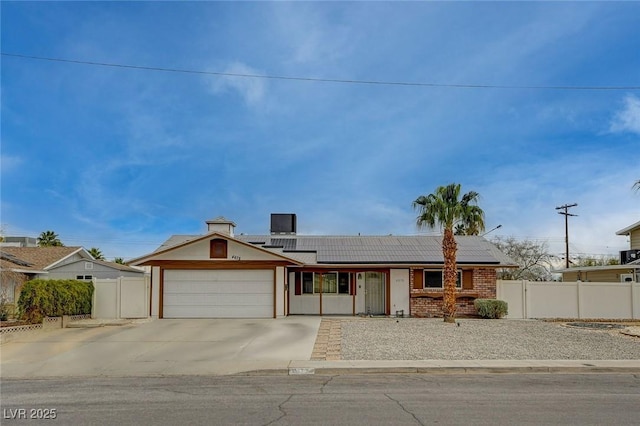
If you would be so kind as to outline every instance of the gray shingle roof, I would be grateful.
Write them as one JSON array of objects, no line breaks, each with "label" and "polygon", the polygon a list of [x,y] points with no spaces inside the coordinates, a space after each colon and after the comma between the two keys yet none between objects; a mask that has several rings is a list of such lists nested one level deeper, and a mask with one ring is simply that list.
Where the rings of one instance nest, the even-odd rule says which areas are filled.
[{"label": "gray shingle roof", "polygon": [[[255,236],[241,235],[235,237],[242,241],[268,248],[275,248],[280,247],[286,252],[309,251],[317,252],[317,263],[334,264],[389,264],[406,264],[443,263],[441,244],[441,237],[433,236],[302,236],[298,235],[285,237],[277,236]],[[479,264],[512,265],[515,263],[501,252],[492,244],[483,238],[474,236],[457,236],[456,240],[458,245],[457,260],[459,264]]]},{"label": "gray shingle roof", "polygon": [[[442,237],[436,236],[310,236],[292,235],[288,236],[268,235],[236,235],[234,239],[292,256],[296,253],[312,252],[317,254],[317,264],[443,264],[441,241]],[[475,236],[455,236],[458,247],[457,264],[483,264],[501,266],[516,266],[515,262],[503,253],[493,244],[481,237]],[[202,237],[202,235],[173,235],[155,251],[158,251]]]}]

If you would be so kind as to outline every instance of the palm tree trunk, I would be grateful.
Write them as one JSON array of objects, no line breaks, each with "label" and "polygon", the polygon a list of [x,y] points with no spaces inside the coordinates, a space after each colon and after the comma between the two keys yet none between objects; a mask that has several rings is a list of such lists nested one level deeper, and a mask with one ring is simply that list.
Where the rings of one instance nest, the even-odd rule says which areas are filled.
[{"label": "palm tree trunk", "polygon": [[444,274],[443,307],[444,321],[452,323],[455,322],[456,306],[456,283],[457,279],[456,262],[456,258],[457,246],[452,229],[444,229],[443,246],[444,267],[443,276]]}]

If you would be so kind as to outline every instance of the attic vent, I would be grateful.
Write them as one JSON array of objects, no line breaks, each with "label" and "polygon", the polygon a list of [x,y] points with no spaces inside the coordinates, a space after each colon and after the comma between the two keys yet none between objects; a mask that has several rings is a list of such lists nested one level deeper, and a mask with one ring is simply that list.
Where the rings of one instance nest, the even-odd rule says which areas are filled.
[{"label": "attic vent", "polygon": [[92,270],[94,265],[93,264],[92,262],[85,262],[85,270]]},{"label": "attic vent", "polygon": [[271,226],[270,228],[271,234],[296,234],[297,230],[297,223],[296,214],[271,214]]}]

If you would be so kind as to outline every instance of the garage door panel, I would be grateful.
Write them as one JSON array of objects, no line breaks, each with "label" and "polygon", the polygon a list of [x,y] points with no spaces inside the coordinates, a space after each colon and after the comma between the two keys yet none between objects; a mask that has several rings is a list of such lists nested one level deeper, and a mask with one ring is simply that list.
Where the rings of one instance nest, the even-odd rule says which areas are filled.
[{"label": "garage door panel", "polygon": [[176,293],[191,293],[195,294],[212,293],[225,293],[236,294],[259,293],[267,293],[272,294],[272,283],[268,281],[258,282],[200,282],[169,282],[164,284],[165,294]]},{"label": "garage door panel", "polygon": [[[169,308],[163,318],[212,318],[210,308],[202,306],[177,306]],[[224,306],[218,308],[215,318],[248,318],[235,306]],[[272,308],[263,308],[256,309],[255,314],[252,318],[270,318],[273,316],[273,312]]]},{"label": "garage door panel", "polygon": [[239,281],[264,281],[266,275],[271,275],[274,273],[270,270],[218,270],[214,271],[210,270],[165,270],[165,280],[196,281],[204,281],[208,282],[215,281],[224,281],[228,282]]},{"label": "garage door panel", "polygon": [[206,293],[204,294],[196,294],[197,298],[192,297],[193,294],[186,295],[182,294],[171,294],[165,295],[164,301],[166,306],[208,306],[212,305],[233,306],[271,306],[273,302],[273,298],[272,294],[223,294],[215,295]]},{"label": "garage door panel", "polygon": [[236,270],[165,270],[163,284],[163,318],[273,318],[274,307],[273,284],[273,270],[252,270],[248,271]]}]

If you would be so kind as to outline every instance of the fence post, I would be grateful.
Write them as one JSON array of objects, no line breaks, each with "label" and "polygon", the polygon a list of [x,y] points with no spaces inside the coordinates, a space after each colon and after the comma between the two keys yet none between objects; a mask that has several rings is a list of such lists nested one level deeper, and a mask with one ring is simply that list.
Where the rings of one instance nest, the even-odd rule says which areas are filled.
[{"label": "fence post", "polygon": [[91,319],[95,318],[95,310],[97,298],[96,292],[97,294],[97,281],[96,277],[92,277],[92,281],[94,288],[92,296],[91,313]]},{"label": "fence post", "polygon": [[631,318],[634,319],[640,317],[639,312],[636,312],[635,307],[635,288],[637,284],[636,282],[629,282],[630,287],[631,309]]},{"label": "fence post", "polygon": [[582,319],[581,312],[581,303],[582,305],[581,298],[581,286],[582,282],[579,280],[576,281],[577,309],[577,313],[578,319]]},{"label": "fence post", "polygon": [[523,312],[523,319],[528,319],[528,312],[529,310],[527,304],[528,306],[527,287],[527,280],[522,280],[521,283],[521,288]]}]

